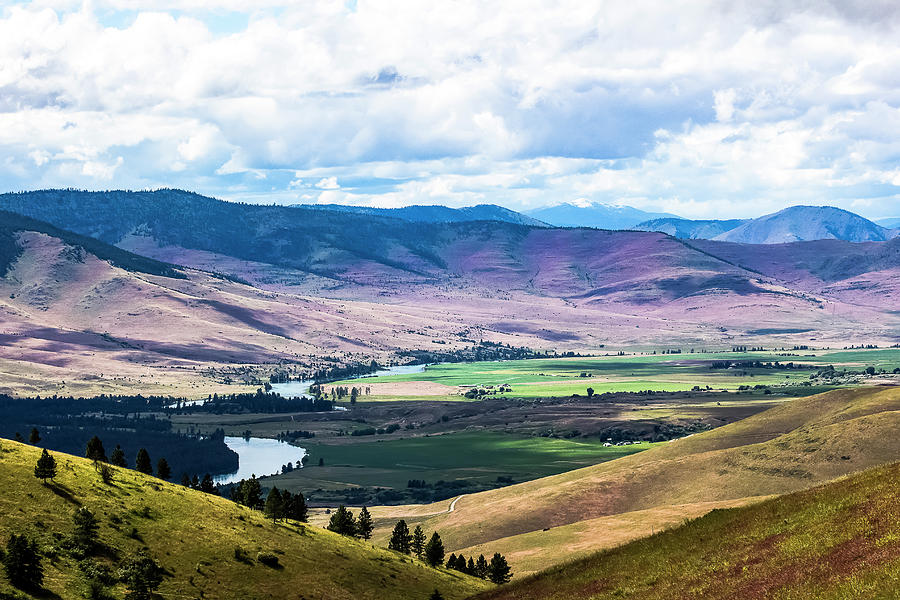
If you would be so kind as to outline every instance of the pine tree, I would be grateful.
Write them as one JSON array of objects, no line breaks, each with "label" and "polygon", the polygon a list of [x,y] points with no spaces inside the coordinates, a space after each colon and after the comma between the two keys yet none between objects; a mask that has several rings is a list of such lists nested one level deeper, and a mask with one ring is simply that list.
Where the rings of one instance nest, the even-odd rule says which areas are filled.
[{"label": "pine tree", "polygon": [[357,533],[359,537],[366,540],[370,539],[374,528],[374,524],[370,514],[366,507],[363,506],[359,514],[357,521]]},{"label": "pine tree", "polygon": [[429,596],[429,600],[444,600],[444,598],[440,592],[438,591],[440,590],[435,589],[431,595]]},{"label": "pine tree", "polygon": [[127,467],[127,463],[124,452],[121,447],[118,443],[110,456],[110,463],[116,466],[125,468]]},{"label": "pine tree", "polygon": [[389,543],[388,548],[405,554],[409,554],[412,540],[408,527],[405,520],[400,520],[394,527]]},{"label": "pine tree", "polygon": [[476,573],[476,568],[475,563],[472,557],[470,557],[467,562],[465,572],[470,575],[475,575]]},{"label": "pine tree", "polygon": [[417,525],[412,535],[411,548],[417,558],[421,559],[423,554],[427,538],[421,526]]},{"label": "pine tree", "polygon": [[21,588],[39,588],[43,582],[43,569],[36,542],[23,535],[12,534],[7,543],[5,555],[3,557],[3,564],[8,580],[15,586]]},{"label": "pine tree", "polygon": [[74,525],[73,540],[75,544],[85,551],[90,551],[95,546],[99,529],[99,522],[91,511],[84,507],[82,507],[75,512],[73,518]]},{"label": "pine tree", "polygon": [[106,462],[107,460],[106,454],[101,440],[95,434],[88,442],[86,448],[86,458],[87,458],[96,462]]},{"label": "pine tree", "polygon": [[153,471],[151,460],[148,451],[144,448],[140,448],[137,454],[135,465],[135,469],[140,472],[148,475],[152,475]]},{"label": "pine tree", "polygon": [[38,444],[41,440],[41,438],[37,429],[38,428],[32,428],[29,437],[29,443],[34,445]]},{"label": "pine tree", "polygon": [[218,495],[218,491],[216,487],[210,474],[206,473],[203,479],[200,483],[198,489],[203,492],[209,494]]},{"label": "pine tree", "polygon": [[157,464],[157,477],[164,480],[169,480],[171,476],[171,470],[169,464],[165,458],[160,458]]},{"label": "pine tree", "polygon": [[490,581],[498,585],[510,581],[512,574],[509,566],[504,556],[498,553],[495,553],[492,558],[488,570],[488,577]]},{"label": "pine tree", "polygon": [[56,462],[54,457],[48,453],[46,449],[43,449],[41,454],[34,469],[34,474],[36,478],[41,478],[45,484],[48,479],[53,480],[55,477],[57,472],[56,467]]},{"label": "pine tree", "polygon": [[267,498],[264,511],[266,516],[273,519],[273,523],[284,516],[284,505],[283,498],[279,490],[273,486],[268,495]]},{"label": "pine tree", "polygon": [[162,582],[164,572],[159,566],[149,555],[146,550],[142,550],[138,554],[126,561],[118,573],[119,580],[126,584],[129,590],[126,600],[151,600],[155,591]]},{"label": "pine tree", "polygon": [[201,489],[200,488],[200,480],[197,474],[194,474],[191,479],[191,488],[197,490]]},{"label": "pine tree", "polygon": [[[187,487],[191,487],[191,480],[187,473],[183,473],[181,483],[182,486]],[[240,489],[238,487],[234,487],[232,492],[234,498],[234,490]]]},{"label": "pine tree", "polygon": [[331,515],[327,529],[341,535],[352,536],[356,535],[356,523],[352,513],[344,505],[340,505],[338,509]]},{"label": "pine tree", "polygon": [[474,575],[482,579],[487,579],[489,572],[489,566],[483,554],[480,554],[476,562],[474,571]]},{"label": "pine tree", "polygon": [[455,553],[451,553],[451,555],[447,558],[446,563],[446,567],[449,569],[455,569],[456,565],[456,557]]},{"label": "pine tree", "polygon": [[440,566],[444,561],[445,552],[443,544],[438,533],[434,532],[428,543],[426,544],[424,553],[426,562],[432,566]]}]

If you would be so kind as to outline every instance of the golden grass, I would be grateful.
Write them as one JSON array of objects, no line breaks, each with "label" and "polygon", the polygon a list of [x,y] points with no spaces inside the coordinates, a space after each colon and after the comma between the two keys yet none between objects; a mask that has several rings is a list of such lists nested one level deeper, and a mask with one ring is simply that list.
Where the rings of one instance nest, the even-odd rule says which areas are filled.
[{"label": "golden grass", "polygon": [[[80,505],[89,508],[101,522],[100,538],[110,550],[102,560],[113,566],[112,554],[120,559],[146,546],[168,574],[159,592],[164,598],[315,598],[340,599],[425,598],[437,587],[446,598],[463,598],[485,587],[484,582],[449,570],[429,568],[420,562],[365,542],[349,539],[313,526],[274,524],[260,513],[225,500],[124,469],[116,469],[112,485],[103,484],[90,461],[56,452],[59,473],[54,484],[44,485],[31,473],[41,449],[2,439],[0,447],[0,541],[4,543],[10,534],[24,532],[35,537],[44,551],[59,556],[54,560],[45,559],[47,589],[63,598],[81,598],[86,586],[73,560],[61,548],[60,538],[72,532],[72,514]],[[276,553],[282,568],[272,569],[253,560],[258,552]],[[248,563],[235,560],[235,547],[240,547],[252,558]],[[0,592],[12,592],[8,582],[0,576]],[[114,591],[120,596],[125,591],[120,587]]]}]

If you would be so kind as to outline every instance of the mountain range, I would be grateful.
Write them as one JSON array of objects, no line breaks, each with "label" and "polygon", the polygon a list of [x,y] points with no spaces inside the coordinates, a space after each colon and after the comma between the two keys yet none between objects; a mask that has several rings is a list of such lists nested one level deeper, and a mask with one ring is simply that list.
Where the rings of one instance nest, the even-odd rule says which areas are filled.
[{"label": "mountain range", "polygon": [[[0,196],[0,206],[23,216],[5,215],[0,247],[6,274],[0,280],[0,314],[3,320],[0,371],[16,374],[6,379],[9,391],[37,394],[66,390],[107,392],[134,388],[174,394],[184,369],[218,369],[222,364],[295,361],[313,368],[327,359],[391,361],[401,352],[429,348],[445,351],[467,348],[481,340],[531,348],[578,351],[603,345],[698,345],[731,341],[823,344],[896,343],[900,297],[900,240],[854,243],[837,240],[760,245],[704,240],[680,240],[664,233],[540,227],[497,221],[426,223],[352,212],[293,207],[235,204],[176,190],[149,192],[77,192],[57,190]],[[48,383],[65,379],[65,389]]]}]

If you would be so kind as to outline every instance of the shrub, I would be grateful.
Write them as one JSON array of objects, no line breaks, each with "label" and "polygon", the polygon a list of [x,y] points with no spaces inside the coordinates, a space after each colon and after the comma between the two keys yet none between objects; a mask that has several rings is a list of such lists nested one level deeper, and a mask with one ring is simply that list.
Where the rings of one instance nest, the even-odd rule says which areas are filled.
[{"label": "shrub", "polygon": [[270,553],[259,552],[256,557],[258,562],[272,568],[277,568],[280,566],[278,557],[274,554]]}]

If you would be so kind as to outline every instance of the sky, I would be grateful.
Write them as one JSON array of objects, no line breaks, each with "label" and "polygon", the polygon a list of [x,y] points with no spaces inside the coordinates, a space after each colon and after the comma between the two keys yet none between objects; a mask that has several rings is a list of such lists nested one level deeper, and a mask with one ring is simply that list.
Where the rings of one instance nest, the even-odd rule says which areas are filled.
[{"label": "sky", "polygon": [[494,202],[519,211],[562,202],[622,204],[694,218],[754,217],[795,204],[835,205],[872,218],[900,216],[900,3],[876,0],[615,1],[441,1],[116,0],[0,2],[0,191],[62,187],[100,189],[176,187],[231,200],[264,203],[335,203],[393,207],[419,203],[461,206]]}]

